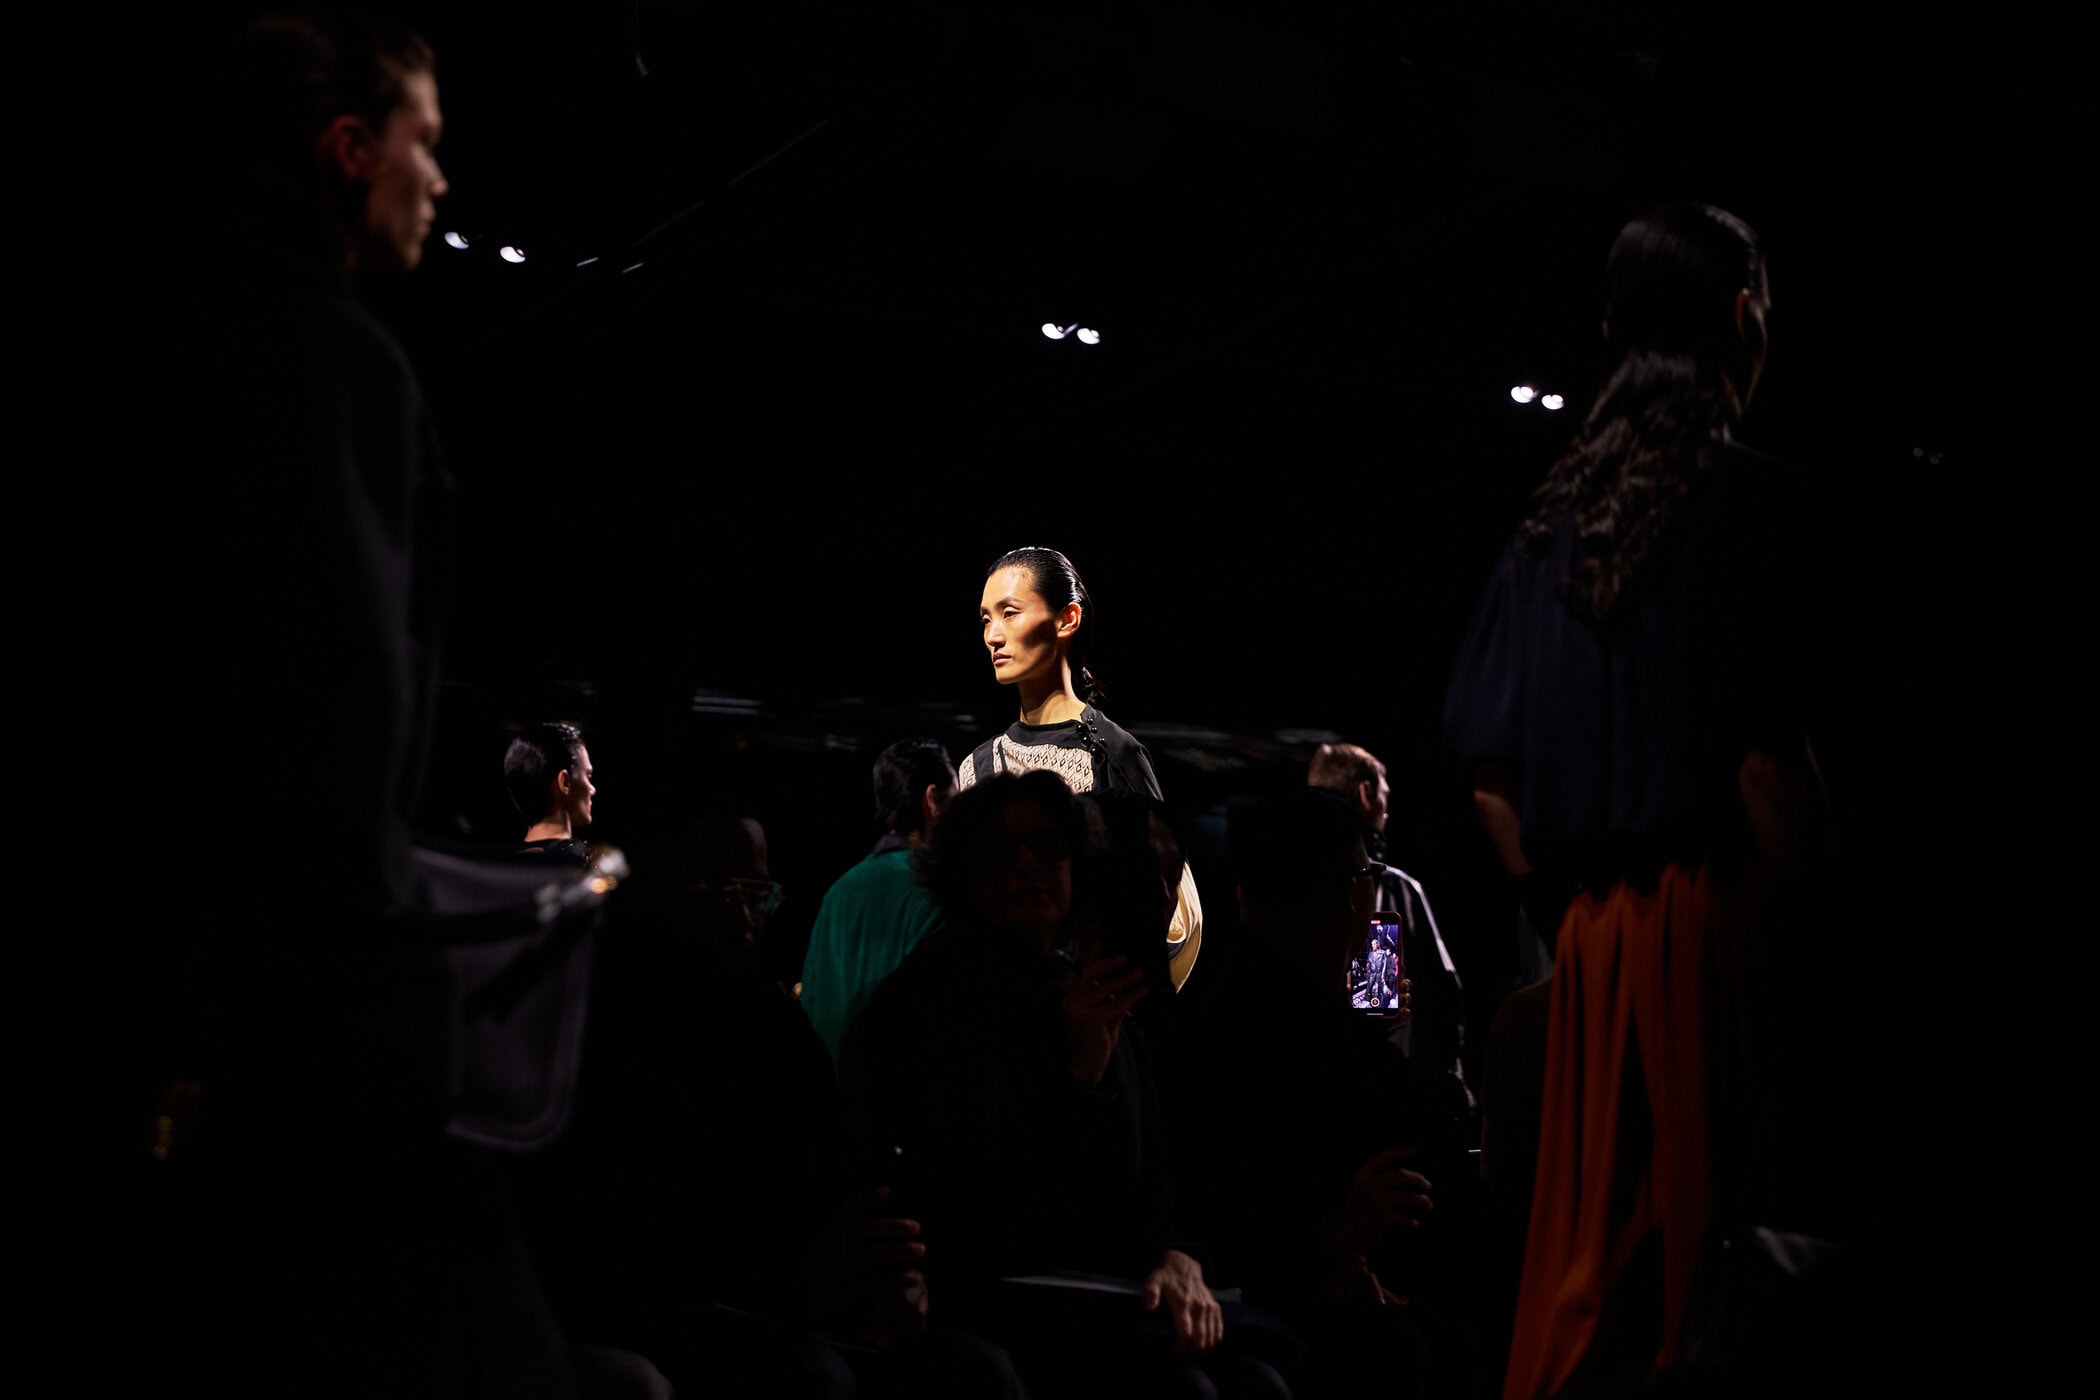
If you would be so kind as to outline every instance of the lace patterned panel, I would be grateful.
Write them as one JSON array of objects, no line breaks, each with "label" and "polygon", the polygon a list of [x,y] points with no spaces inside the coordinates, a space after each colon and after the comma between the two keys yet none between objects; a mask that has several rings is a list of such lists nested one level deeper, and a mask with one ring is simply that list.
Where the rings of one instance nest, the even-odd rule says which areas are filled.
[{"label": "lace patterned panel", "polygon": [[1054,772],[1076,793],[1090,792],[1094,785],[1093,757],[1087,750],[1049,745],[1020,745],[1002,736],[994,740],[994,765],[998,770],[1022,773],[1042,768]]}]

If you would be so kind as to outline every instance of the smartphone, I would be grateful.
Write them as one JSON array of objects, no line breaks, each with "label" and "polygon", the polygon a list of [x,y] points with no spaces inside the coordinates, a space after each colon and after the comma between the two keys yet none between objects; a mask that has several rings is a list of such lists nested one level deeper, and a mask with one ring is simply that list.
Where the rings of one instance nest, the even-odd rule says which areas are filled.
[{"label": "smartphone", "polygon": [[1398,1016],[1400,1008],[1400,985],[1406,975],[1401,916],[1397,911],[1381,910],[1373,913],[1361,944],[1352,957],[1349,972],[1349,997],[1352,1008],[1367,1016],[1379,1019],[1389,1019]]}]

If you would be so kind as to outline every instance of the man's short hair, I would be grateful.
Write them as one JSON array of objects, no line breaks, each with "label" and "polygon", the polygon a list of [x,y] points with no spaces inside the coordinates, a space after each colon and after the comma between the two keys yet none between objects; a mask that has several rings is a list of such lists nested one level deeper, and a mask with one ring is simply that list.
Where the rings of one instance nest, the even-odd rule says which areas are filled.
[{"label": "man's short hair", "polygon": [[957,772],[945,748],[937,739],[916,736],[892,743],[877,756],[873,769],[873,787],[877,820],[882,830],[909,833],[924,831],[925,815],[919,798],[929,785],[945,793],[954,788]]},{"label": "man's short hair", "polygon": [[1305,908],[1331,903],[1361,862],[1363,827],[1354,805],[1329,788],[1308,786],[1272,796],[1232,812],[1227,826],[1237,882],[1248,904],[1258,908]]},{"label": "man's short hair", "polygon": [[1312,758],[1308,771],[1308,784],[1313,787],[1330,789],[1353,797],[1357,783],[1369,783],[1375,787],[1378,777],[1385,773],[1385,766],[1377,757],[1358,745],[1343,743],[1323,743]]},{"label": "man's short hair", "polygon": [[583,741],[580,730],[573,724],[556,721],[529,725],[510,743],[504,757],[503,772],[506,789],[515,808],[528,824],[537,822],[546,814],[548,788],[558,773],[575,769]]}]

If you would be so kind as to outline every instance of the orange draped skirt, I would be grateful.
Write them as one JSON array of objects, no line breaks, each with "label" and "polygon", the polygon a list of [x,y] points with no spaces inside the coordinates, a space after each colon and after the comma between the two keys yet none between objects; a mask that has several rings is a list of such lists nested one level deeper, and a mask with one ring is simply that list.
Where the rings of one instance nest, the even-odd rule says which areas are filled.
[{"label": "orange draped skirt", "polygon": [[1639,1383],[1679,1360],[1694,1275],[1709,1230],[1733,1200],[1756,1105],[1750,1039],[1764,901],[1758,888],[1718,890],[1708,871],[1669,866],[1651,893],[1620,884],[1603,899],[1580,895],[1564,917],[1557,941],[1537,1171],[1504,1400],[1544,1400],[1576,1384]]}]

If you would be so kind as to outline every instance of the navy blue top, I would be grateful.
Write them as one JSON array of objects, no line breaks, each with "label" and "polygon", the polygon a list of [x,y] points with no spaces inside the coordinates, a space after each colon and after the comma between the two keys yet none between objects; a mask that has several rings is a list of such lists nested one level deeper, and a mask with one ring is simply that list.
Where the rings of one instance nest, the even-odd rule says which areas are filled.
[{"label": "navy blue top", "polygon": [[1807,540],[1810,517],[1797,472],[1772,458],[1727,443],[1602,624],[1568,586],[1586,556],[1571,519],[1561,521],[1550,539],[1535,547],[1520,534],[1504,548],[1479,599],[1447,688],[1444,733],[1460,759],[1507,762],[1517,774],[1523,847],[1532,865],[1551,880],[1603,890],[1621,878],[1647,884],[1666,862],[1694,865],[1744,834],[1735,775],[1742,756],[1754,750],[1799,755],[1815,668],[1816,562],[1823,556]]}]

